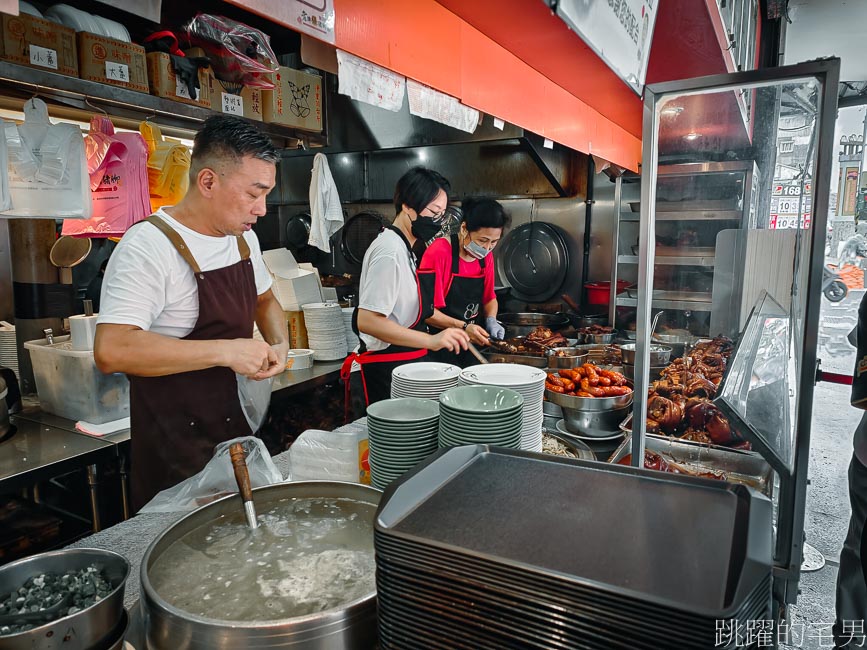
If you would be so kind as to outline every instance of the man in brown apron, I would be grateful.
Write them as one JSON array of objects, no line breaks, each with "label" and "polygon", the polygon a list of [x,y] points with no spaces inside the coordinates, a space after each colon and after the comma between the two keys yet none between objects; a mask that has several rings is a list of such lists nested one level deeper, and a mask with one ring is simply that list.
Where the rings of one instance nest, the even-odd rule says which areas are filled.
[{"label": "man in brown apron", "polygon": [[[138,510],[157,493],[197,473],[209,461],[218,442],[252,433],[238,397],[237,374],[261,381],[284,371],[288,343],[287,322],[270,286],[252,226],[265,212],[265,197],[275,184],[277,153],[268,139],[250,123],[227,115],[210,118],[195,138],[188,195],[176,206],[163,209],[129,231],[113,254],[106,271],[94,350],[97,366],[104,372],[123,372],[129,375],[131,411],[131,480],[133,508]],[[267,342],[252,339],[254,322]]]}]

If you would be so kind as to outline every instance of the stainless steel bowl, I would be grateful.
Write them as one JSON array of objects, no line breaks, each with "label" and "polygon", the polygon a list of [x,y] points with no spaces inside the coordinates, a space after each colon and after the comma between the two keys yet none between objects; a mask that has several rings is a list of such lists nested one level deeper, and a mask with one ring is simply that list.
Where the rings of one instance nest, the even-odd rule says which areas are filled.
[{"label": "stainless steel bowl", "polygon": [[579,343],[588,344],[612,344],[618,333],[614,331],[607,334],[586,334],[579,332],[575,335],[578,337]]},{"label": "stainless steel bowl", "polygon": [[624,407],[607,411],[600,411],[592,412],[563,408],[564,419],[567,430],[580,436],[605,438],[620,432],[619,425],[631,411],[631,405]]},{"label": "stainless steel bowl", "polygon": [[125,614],[123,605],[124,591],[130,568],[127,559],[113,552],[99,549],[75,548],[43,553],[9,563],[0,568],[0,594],[5,595],[21,587],[27,579],[46,572],[63,573],[69,570],[79,570],[95,564],[102,568],[109,578],[114,588],[108,596],[85,609],[52,622],[46,623],[22,633],[0,636],[0,646],[5,650],[88,650],[108,643],[120,624]]},{"label": "stainless steel bowl", "polygon": [[[146,623],[147,649],[152,650],[213,650],[219,648],[280,648],[330,650],[374,647],[377,638],[375,590],[361,598],[338,607],[309,615],[271,621],[222,621],[201,617],[182,610],[165,601],[155,590],[149,578],[149,569],[167,548],[192,530],[223,516],[234,515],[242,511],[238,495],[230,495],[200,508],[181,519],[166,530],[147,548],[141,563],[141,595]],[[263,509],[283,499],[316,497],[331,498],[351,498],[377,505],[381,496],[381,491],[360,484],[331,481],[305,481],[270,485],[252,490],[257,509]]]},{"label": "stainless steel bowl", "polygon": [[[670,346],[655,344],[650,344],[650,362],[651,366],[663,366],[669,363],[672,350]],[[636,355],[636,343],[620,345],[622,359],[624,364],[634,366]]]},{"label": "stainless steel bowl", "polygon": [[[668,367],[667,363],[662,365],[652,365],[649,370],[649,381],[654,381],[660,379],[662,370]],[[634,381],[635,373],[635,365],[623,363],[622,368],[622,372],[629,380]]]},{"label": "stainless steel bowl", "polygon": [[633,397],[633,392],[622,396],[593,398],[580,397],[558,393],[546,389],[545,394],[546,398],[551,402],[560,406],[563,410],[565,415],[567,409],[588,412],[610,411],[616,409],[627,407],[632,403]]},{"label": "stainless steel bowl", "polygon": [[[573,347],[558,347],[551,350],[547,356],[548,366],[553,369],[570,369],[578,367],[586,362],[589,357],[589,353],[585,350]],[[557,355],[558,352],[563,355]]]},{"label": "stainless steel bowl", "polygon": [[569,318],[564,314],[518,313],[505,313],[497,315],[499,322],[504,326],[505,332],[505,338],[509,339],[514,337],[525,336],[529,334],[539,327],[546,327],[554,331],[558,331],[567,327],[570,323]]}]

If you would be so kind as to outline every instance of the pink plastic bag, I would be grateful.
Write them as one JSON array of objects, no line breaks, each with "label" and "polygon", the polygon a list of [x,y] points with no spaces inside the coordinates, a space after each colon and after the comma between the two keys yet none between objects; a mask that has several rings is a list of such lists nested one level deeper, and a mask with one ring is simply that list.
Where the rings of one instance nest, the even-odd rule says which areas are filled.
[{"label": "pink plastic bag", "polygon": [[148,186],[147,169],[148,149],[143,137],[138,133],[115,133],[112,123],[107,116],[96,116],[91,119],[90,131],[85,138],[85,151],[90,179],[90,186],[93,215],[90,219],[64,222],[62,234],[97,237],[113,237],[122,236],[130,226],[151,214]]}]

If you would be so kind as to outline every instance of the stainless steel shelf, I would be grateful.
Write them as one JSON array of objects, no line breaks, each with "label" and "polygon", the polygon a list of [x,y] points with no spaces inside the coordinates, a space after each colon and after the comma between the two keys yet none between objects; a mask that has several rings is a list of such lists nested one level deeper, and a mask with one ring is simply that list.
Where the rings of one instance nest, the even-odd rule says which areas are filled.
[{"label": "stainless steel shelf", "polygon": [[[697,211],[671,211],[667,212],[659,211],[655,212],[657,221],[741,221],[742,212],[737,210],[724,211],[720,210],[699,210]],[[640,213],[621,211],[621,221],[628,222],[640,222]]]},{"label": "stainless steel shelf", "polygon": [[[712,311],[712,303],[710,299],[710,294],[707,294],[709,300],[691,300],[673,299],[667,298],[662,295],[658,298],[653,298],[652,305],[654,308],[679,310],[708,312]],[[631,298],[627,296],[617,296],[616,303],[618,306],[629,307],[637,307],[637,298]]]},{"label": "stainless steel shelf", "polygon": [[[158,97],[149,94],[115,86],[66,76],[49,71],[32,68],[4,61],[0,67],[0,86],[4,95],[27,99],[36,95],[48,101],[87,111],[94,112],[94,106],[106,110],[110,115],[138,120],[157,119],[161,125],[194,130],[207,118],[219,112]],[[316,145],[327,143],[324,134],[306,132],[282,125],[255,121],[271,138],[304,142]]]},{"label": "stainless steel shelf", "polygon": [[[715,256],[686,256],[656,256],[654,262],[657,265],[674,266],[694,266],[713,267],[715,264]],[[618,263],[625,264],[638,264],[638,256],[634,255],[619,255],[617,259]]]}]

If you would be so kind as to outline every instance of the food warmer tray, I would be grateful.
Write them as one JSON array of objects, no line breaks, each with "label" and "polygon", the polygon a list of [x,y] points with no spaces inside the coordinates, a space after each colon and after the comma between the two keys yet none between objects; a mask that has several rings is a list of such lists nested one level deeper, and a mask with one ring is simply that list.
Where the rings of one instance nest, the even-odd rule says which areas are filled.
[{"label": "food warmer tray", "polygon": [[[770,465],[758,453],[681,440],[663,435],[647,434],[645,438],[645,449],[663,455],[665,458],[699,471],[723,471],[729,482],[742,484],[755,489],[770,498],[773,492],[774,474]],[[608,462],[614,464],[631,453],[632,435],[628,435],[613,453]]]}]

